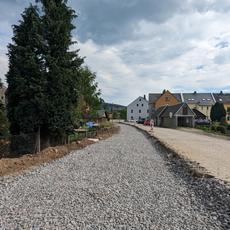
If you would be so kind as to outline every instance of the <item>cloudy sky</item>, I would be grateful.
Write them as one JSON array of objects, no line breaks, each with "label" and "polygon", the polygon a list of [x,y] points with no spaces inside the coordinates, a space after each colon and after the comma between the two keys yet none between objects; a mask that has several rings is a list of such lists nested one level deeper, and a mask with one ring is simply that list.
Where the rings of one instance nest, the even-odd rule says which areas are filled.
[{"label": "cloudy sky", "polygon": [[[97,73],[99,85],[102,91],[102,97],[107,101],[127,105],[138,96],[154,92],[160,92],[164,89],[168,89],[174,92],[196,91],[201,92],[213,91],[217,92],[221,90],[230,92],[230,0],[224,0],[109,0],[69,0],[69,4],[76,10],[79,16],[75,23],[77,28],[73,35],[78,41],[78,47],[82,56],[86,56],[86,64]],[[11,25],[17,23],[24,8],[33,0],[0,0],[0,76],[3,80],[8,68],[7,51],[6,45],[11,41],[12,33]]]}]

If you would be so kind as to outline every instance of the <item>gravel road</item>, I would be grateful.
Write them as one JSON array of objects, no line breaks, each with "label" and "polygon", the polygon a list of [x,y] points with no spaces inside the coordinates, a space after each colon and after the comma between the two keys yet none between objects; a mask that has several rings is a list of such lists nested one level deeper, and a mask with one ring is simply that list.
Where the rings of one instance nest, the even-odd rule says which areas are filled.
[{"label": "gravel road", "polygon": [[183,177],[179,176],[171,170],[168,162],[146,136],[132,127],[122,125],[120,133],[106,140],[72,153],[67,156],[52,163],[47,164],[15,177],[9,176],[0,179],[0,229],[155,229],[170,229],[209,230],[228,229],[229,225],[221,223],[218,213],[208,210],[201,201],[202,197],[198,197],[196,192]]}]

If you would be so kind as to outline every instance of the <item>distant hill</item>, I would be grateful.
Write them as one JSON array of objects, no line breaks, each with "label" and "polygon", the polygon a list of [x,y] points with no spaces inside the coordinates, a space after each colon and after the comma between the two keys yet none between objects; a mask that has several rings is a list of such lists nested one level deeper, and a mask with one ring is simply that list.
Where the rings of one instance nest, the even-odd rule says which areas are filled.
[{"label": "distant hill", "polygon": [[101,109],[103,109],[108,112],[119,111],[126,109],[127,107],[122,105],[110,103],[103,102],[102,104],[101,102]]}]

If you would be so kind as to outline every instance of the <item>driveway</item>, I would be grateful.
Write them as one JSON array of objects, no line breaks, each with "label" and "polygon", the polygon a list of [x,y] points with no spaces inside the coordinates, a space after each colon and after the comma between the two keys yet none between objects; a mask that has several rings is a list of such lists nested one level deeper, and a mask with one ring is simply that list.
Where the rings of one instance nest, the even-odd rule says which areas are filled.
[{"label": "driveway", "polygon": [[132,127],[121,125],[121,132],[108,139],[87,147],[85,149],[73,152],[67,156],[52,163],[41,166],[18,176],[1,177],[0,182],[0,229],[147,229],[162,230],[167,229],[210,230],[227,229],[230,225],[228,213],[221,213],[215,206],[208,209],[202,201],[208,199],[201,194],[207,190],[207,186],[212,186],[208,183],[204,186],[199,182],[195,182],[195,185],[191,185],[186,178],[172,171],[170,164],[163,155],[146,136]]}]

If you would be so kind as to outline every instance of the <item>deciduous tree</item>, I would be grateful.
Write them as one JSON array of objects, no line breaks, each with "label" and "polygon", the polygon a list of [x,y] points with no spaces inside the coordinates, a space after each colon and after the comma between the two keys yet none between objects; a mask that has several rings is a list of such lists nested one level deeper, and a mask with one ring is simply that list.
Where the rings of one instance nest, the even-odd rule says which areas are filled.
[{"label": "deciduous tree", "polygon": [[80,68],[79,75],[78,88],[79,98],[79,102],[77,108],[77,117],[81,119],[81,118],[86,119],[92,118],[96,113],[100,106],[100,90],[98,89],[98,85],[96,81],[96,74],[91,71],[87,66],[85,66]]}]

